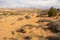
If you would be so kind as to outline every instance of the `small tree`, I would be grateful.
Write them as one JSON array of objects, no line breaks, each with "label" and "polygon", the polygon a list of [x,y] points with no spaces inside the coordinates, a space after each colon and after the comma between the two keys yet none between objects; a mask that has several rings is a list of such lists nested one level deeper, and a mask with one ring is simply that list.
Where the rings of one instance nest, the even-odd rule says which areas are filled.
[{"label": "small tree", "polygon": [[48,13],[49,18],[50,17],[53,16],[57,16],[57,10],[55,8],[51,7]]}]

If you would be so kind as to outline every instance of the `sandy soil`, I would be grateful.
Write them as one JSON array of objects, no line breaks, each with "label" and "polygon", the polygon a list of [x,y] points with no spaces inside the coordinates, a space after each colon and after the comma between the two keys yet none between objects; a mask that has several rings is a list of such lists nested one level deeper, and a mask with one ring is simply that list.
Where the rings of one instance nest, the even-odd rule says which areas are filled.
[{"label": "sandy soil", "polygon": [[[35,14],[28,15],[29,14],[20,15],[10,15],[5,17],[4,15],[3,18],[0,19],[0,40],[14,40],[10,38],[16,38],[18,40],[25,40],[24,37],[27,36],[31,36],[32,38],[32,40],[39,40],[38,36],[42,36],[45,37],[54,35],[55,34],[48,30],[42,30],[44,29],[37,27],[39,28],[34,27],[40,25],[39,23],[35,23],[39,20],[45,19],[53,21],[54,19],[54,21],[57,20],[54,16],[54,18],[52,17],[53,18],[45,17],[35,17],[39,14],[33,13]],[[17,31],[15,30],[22,27],[23,25],[24,27],[23,28],[25,29],[26,33],[15,32]],[[36,26],[32,27],[32,29],[29,29],[28,25],[26,28],[24,25],[26,25],[27,24],[31,24]],[[28,19],[25,18],[26,15],[30,16],[30,18]],[[49,22],[45,22],[41,23],[41,24],[45,25]],[[22,20],[18,19],[21,18],[22,18]],[[48,26],[43,26],[46,27]],[[13,34],[12,35],[12,33],[13,33]]]}]

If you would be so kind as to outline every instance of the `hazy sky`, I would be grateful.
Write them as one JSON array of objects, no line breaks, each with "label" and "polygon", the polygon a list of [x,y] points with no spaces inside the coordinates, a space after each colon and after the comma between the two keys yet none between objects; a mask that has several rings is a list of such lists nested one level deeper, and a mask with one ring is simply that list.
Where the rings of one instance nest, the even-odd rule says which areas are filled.
[{"label": "hazy sky", "polygon": [[17,8],[30,7],[41,8],[45,7],[43,8],[48,8],[52,6],[57,7],[55,8],[60,8],[60,0],[0,0],[0,7],[3,8]]}]

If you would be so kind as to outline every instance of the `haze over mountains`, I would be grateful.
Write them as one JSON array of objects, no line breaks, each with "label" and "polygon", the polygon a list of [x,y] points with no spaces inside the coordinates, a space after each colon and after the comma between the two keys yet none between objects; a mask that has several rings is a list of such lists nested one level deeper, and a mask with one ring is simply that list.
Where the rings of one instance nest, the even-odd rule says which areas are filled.
[{"label": "haze over mountains", "polygon": [[0,0],[0,8],[50,8],[52,6],[56,8],[60,8],[60,0]]}]

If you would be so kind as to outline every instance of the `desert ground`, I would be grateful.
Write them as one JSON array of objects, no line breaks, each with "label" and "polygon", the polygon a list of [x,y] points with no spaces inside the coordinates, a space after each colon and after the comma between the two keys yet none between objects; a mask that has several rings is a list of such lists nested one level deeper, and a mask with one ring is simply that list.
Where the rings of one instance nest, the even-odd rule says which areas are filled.
[{"label": "desert ground", "polygon": [[[0,40],[46,40],[44,39],[49,40],[45,38],[49,36],[53,36],[56,34],[54,33],[47,29],[48,30],[45,30],[43,29],[48,27],[47,24],[52,21],[55,21],[60,19],[60,16],[56,17],[48,17],[48,15],[42,16],[40,16],[40,11],[42,10],[34,9],[0,9]],[[41,22],[38,20],[48,20],[48,22]]]}]

